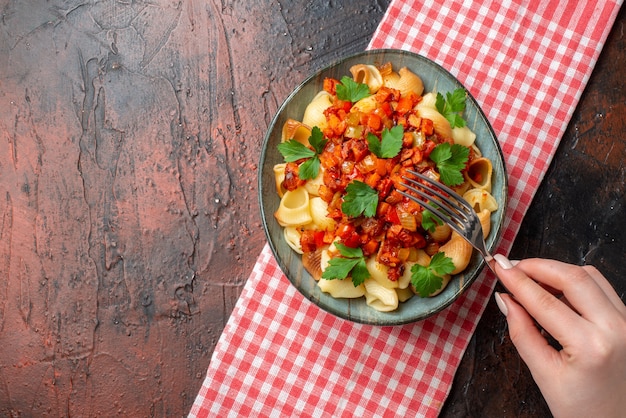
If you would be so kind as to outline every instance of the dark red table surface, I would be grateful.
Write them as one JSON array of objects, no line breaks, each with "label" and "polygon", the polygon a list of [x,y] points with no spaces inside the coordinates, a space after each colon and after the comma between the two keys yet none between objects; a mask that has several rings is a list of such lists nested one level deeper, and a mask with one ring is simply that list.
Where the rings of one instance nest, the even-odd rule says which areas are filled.
[{"label": "dark red table surface", "polygon": [[[264,133],[274,113],[293,87],[313,71],[344,55],[365,49],[390,0],[348,1],[194,1],[166,2],[102,1],[1,1],[0,6],[0,389],[0,416],[186,416],[204,377],[213,349],[265,241],[256,196],[257,163]],[[625,297],[626,285],[624,218],[626,79],[625,11],[621,11],[547,174],[524,221],[510,257],[540,256],[596,265]],[[491,300],[463,359],[441,416],[549,416],[549,410],[511,343],[504,320]]]}]

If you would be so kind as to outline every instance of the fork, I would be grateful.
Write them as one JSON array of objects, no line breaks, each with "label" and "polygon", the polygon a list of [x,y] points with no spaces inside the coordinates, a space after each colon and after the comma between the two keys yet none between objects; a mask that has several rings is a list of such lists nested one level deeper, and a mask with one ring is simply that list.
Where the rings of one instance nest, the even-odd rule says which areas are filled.
[{"label": "fork", "polygon": [[407,172],[417,178],[403,177],[406,182],[400,184],[420,196],[418,197],[398,189],[398,192],[419,204],[433,214],[443,222],[447,224],[479,252],[492,272],[496,274],[492,263],[494,259],[491,253],[487,250],[481,224],[477,214],[470,204],[452,189],[418,172],[408,170]]}]

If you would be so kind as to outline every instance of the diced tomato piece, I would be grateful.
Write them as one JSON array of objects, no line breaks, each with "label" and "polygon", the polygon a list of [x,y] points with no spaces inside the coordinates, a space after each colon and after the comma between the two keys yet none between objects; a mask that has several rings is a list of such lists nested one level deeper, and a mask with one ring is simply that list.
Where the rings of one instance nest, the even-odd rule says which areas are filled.
[{"label": "diced tomato piece", "polygon": [[304,230],[301,235],[300,242],[303,252],[311,252],[316,250],[317,248],[315,240],[315,231],[311,230]]},{"label": "diced tomato piece", "polygon": [[421,122],[421,124],[420,129],[423,134],[427,136],[430,136],[434,134],[434,126],[433,121],[429,119],[423,118]]},{"label": "diced tomato piece", "polygon": [[381,87],[377,92],[375,96],[375,99],[380,103],[388,102],[389,100],[393,99],[393,90],[387,87]]},{"label": "diced tomato piece", "polygon": [[383,218],[392,206],[390,204],[384,201],[380,201],[378,205],[377,210],[377,217],[379,218]]},{"label": "diced tomato piece", "polygon": [[316,247],[319,248],[323,246],[324,246],[325,242],[324,241],[325,231],[315,231],[314,235],[314,239]]},{"label": "diced tomato piece", "polygon": [[385,200],[385,202],[391,205],[396,205],[400,203],[404,200],[404,196],[399,192],[396,190],[392,190],[389,195]]},{"label": "diced tomato piece", "polygon": [[355,231],[355,227],[352,225],[348,223],[342,223],[337,227],[336,231],[336,235],[342,239],[350,234]]},{"label": "diced tomato piece", "polygon": [[388,222],[398,225],[400,224],[400,221],[399,216],[397,210],[393,207],[392,207],[387,211],[386,216],[387,223]]},{"label": "diced tomato piece", "polygon": [[346,238],[342,239],[342,243],[348,247],[353,248],[358,248],[361,242],[359,233],[354,232],[353,234]]},{"label": "diced tomato piece", "polygon": [[393,181],[389,178],[383,178],[378,184],[378,185],[377,189],[379,193],[379,197],[382,199],[386,198],[390,192],[393,185]]},{"label": "diced tomato piece", "polygon": [[300,179],[298,175],[299,169],[298,164],[294,162],[286,163],[285,170],[285,175],[283,180],[282,185],[286,190],[292,191],[305,184],[305,181]]},{"label": "diced tomato piece", "polygon": [[379,242],[375,239],[371,238],[367,243],[365,243],[362,247],[363,252],[366,257],[370,255],[375,254],[377,251],[379,246]]},{"label": "diced tomato piece", "polygon": [[335,79],[331,78],[325,78],[323,82],[323,87],[324,91],[334,96],[336,95],[336,85],[339,84],[339,81]]},{"label": "diced tomato piece", "polygon": [[367,177],[365,183],[371,187],[374,188],[376,188],[381,178],[381,177],[378,173],[374,172]]},{"label": "diced tomato piece", "polygon": [[374,113],[372,113],[368,115],[367,125],[371,130],[378,131],[380,130],[382,125],[382,121],[380,116]]},{"label": "diced tomato piece", "polygon": [[376,172],[381,176],[383,176],[387,174],[387,163],[385,159],[377,159],[376,164]]},{"label": "diced tomato piece", "polygon": [[419,149],[415,148],[414,151],[414,153],[411,159],[413,164],[413,165],[417,165],[422,162],[423,158],[423,154],[422,153]]},{"label": "diced tomato piece", "polygon": [[389,268],[387,272],[387,276],[390,281],[397,281],[402,275],[404,267],[403,265],[398,265],[400,266],[394,266]]},{"label": "diced tomato piece", "polygon": [[353,140],[351,146],[351,150],[354,156],[354,160],[355,162],[359,162],[365,158],[365,156],[369,154],[369,150],[368,146],[366,142],[362,140]]},{"label": "diced tomato piece", "polygon": [[336,99],[333,104],[335,108],[342,110],[346,112],[349,112],[352,106],[352,104],[350,101],[346,101],[338,99]]},{"label": "diced tomato piece", "polygon": [[393,110],[389,102],[385,102],[381,104],[381,108],[385,115],[389,117],[390,116],[393,114]]},{"label": "diced tomato piece", "polygon": [[428,158],[433,149],[435,148],[437,144],[436,145],[434,141],[425,141],[422,151],[423,151],[423,156],[424,158]]},{"label": "diced tomato piece", "polygon": [[401,145],[405,148],[413,147],[414,137],[412,132],[405,132],[403,135],[403,145]]},{"label": "diced tomato piece", "polygon": [[414,104],[413,100],[411,96],[412,95],[405,95],[400,98],[396,107],[395,111],[401,115],[404,115],[414,108]]}]

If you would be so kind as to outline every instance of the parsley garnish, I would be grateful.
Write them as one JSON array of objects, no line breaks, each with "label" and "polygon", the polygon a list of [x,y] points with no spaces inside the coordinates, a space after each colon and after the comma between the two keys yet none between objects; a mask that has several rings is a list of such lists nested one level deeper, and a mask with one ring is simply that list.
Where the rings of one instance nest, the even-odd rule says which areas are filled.
[{"label": "parsley garnish", "polygon": [[343,199],[344,201],[341,208],[344,214],[354,217],[360,216],[362,214],[368,217],[373,217],[376,213],[378,202],[378,192],[365,183],[355,180],[347,185],[346,190],[346,194]]},{"label": "parsley garnish", "polygon": [[459,144],[450,145],[449,143],[445,142],[436,146],[430,154],[430,159],[436,163],[440,176],[441,181],[448,186],[455,186],[463,183],[464,179],[460,171],[465,168],[469,155],[469,148]]},{"label": "parsley garnish", "polygon": [[322,131],[317,127],[313,127],[309,142],[313,150],[307,147],[298,141],[291,139],[278,145],[278,150],[283,156],[286,162],[293,162],[302,159],[307,159],[299,167],[298,175],[302,180],[306,180],[316,178],[319,173],[320,161],[318,155],[322,153],[327,142],[323,137]]},{"label": "parsley garnish", "polygon": [[327,267],[321,277],[328,280],[337,279],[345,279],[351,272],[352,281],[355,287],[363,283],[364,280],[370,277],[369,271],[367,269],[365,259],[361,248],[351,248],[339,243],[334,243],[342,257],[337,257],[330,259]]},{"label": "parsley garnish", "polygon": [[458,88],[451,93],[447,91],[445,99],[441,93],[437,93],[436,104],[436,108],[449,122],[452,128],[465,126],[465,122],[460,114],[465,110],[466,104],[466,93],[464,89]]},{"label": "parsley garnish", "polygon": [[381,135],[382,140],[379,141],[376,135],[369,133],[367,139],[370,151],[380,158],[393,158],[402,150],[404,130],[402,125],[397,125],[390,129],[384,128]]},{"label": "parsley garnish", "polygon": [[370,96],[370,91],[368,85],[366,84],[356,82],[351,78],[347,76],[343,76],[340,83],[336,85],[336,95],[340,100],[349,101],[353,103],[358,101],[366,97]]},{"label": "parsley garnish", "polygon": [[[431,233],[434,232],[437,225],[443,225],[442,221],[438,218],[430,211],[428,209],[424,209],[422,213],[422,222],[421,224],[423,229]],[[437,206],[431,203],[433,207],[437,208]]]},{"label": "parsley garnish", "polygon": [[423,297],[427,297],[436,291],[442,286],[443,280],[442,276],[449,274],[453,271],[455,267],[451,258],[447,257],[444,252],[439,252],[434,255],[430,261],[429,266],[426,267],[419,264],[413,265],[411,269],[411,282],[416,292]]}]

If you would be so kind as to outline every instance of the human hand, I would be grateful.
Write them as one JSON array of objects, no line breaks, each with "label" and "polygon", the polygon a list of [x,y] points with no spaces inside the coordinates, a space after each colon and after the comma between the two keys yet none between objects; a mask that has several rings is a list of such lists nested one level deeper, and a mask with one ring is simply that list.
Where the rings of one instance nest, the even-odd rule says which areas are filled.
[{"label": "human hand", "polygon": [[[514,265],[502,255],[496,255],[496,272],[509,294],[496,293],[495,298],[508,323],[510,337],[521,357],[528,366],[554,417],[617,417],[626,414],[626,307],[610,284],[597,269],[591,266],[576,266],[556,261],[543,259],[526,259]],[[552,347],[536,326],[535,321],[563,346],[560,351]],[[557,297],[554,291],[562,292],[562,297]]]}]

